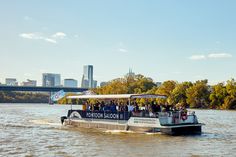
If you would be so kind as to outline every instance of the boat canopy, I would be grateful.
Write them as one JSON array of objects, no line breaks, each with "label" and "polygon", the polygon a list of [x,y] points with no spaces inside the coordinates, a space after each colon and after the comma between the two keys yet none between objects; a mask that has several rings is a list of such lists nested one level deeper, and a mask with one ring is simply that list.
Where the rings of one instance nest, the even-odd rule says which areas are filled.
[{"label": "boat canopy", "polygon": [[166,98],[166,96],[164,95],[147,94],[110,94],[108,95],[81,95],[71,96],[67,96],[67,99],[125,99],[140,98]]}]

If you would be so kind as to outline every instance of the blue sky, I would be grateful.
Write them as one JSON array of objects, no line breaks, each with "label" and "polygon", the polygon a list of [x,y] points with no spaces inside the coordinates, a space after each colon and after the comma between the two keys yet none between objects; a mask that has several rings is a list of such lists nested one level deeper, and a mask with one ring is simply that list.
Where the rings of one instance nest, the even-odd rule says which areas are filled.
[{"label": "blue sky", "polygon": [[17,1],[5,1],[1,0],[0,6],[0,82],[4,83],[6,77],[12,77],[17,78],[19,82],[24,81],[28,78],[35,79],[41,84],[42,72],[60,73],[63,78],[72,78],[76,79],[80,82],[83,71],[83,65],[90,64],[94,65],[94,78],[100,82],[110,80],[118,77],[122,77],[131,67],[135,73],[139,73],[151,77],[156,81],[174,80],[179,81],[195,81],[201,79],[208,79],[211,84],[228,80],[232,78],[236,78],[236,63],[235,59],[236,55],[236,1],[208,0],[147,0],[121,0],[117,1],[113,0],[72,0],[68,1],[64,0],[36,1],[25,0]]}]

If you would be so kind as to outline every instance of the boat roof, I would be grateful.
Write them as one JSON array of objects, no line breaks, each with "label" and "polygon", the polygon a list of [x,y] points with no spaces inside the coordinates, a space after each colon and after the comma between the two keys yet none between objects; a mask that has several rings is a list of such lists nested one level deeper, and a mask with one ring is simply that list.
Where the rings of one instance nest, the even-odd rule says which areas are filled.
[{"label": "boat roof", "polygon": [[148,94],[109,94],[107,95],[81,95],[71,96],[67,96],[68,99],[125,99],[140,98],[166,98],[166,96],[164,95]]}]

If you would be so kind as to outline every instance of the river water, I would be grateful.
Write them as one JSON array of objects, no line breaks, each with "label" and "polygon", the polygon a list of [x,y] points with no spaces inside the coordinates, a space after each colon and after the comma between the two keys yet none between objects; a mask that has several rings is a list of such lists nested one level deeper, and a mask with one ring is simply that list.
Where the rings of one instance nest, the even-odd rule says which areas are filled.
[{"label": "river water", "polygon": [[115,156],[120,157],[165,156],[190,156],[194,157],[203,156],[236,156],[236,111],[202,110],[195,110],[200,122],[207,124],[203,128],[203,135],[187,136],[171,136],[160,134],[142,134],[125,132],[109,131],[103,132],[90,129],[77,129],[61,126],[60,121],[60,117],[67,114],[67,110],[71,107],[64,105],[32,104],[0,104],[0,156],[14,156],[18,157],[23,156],[47,156],[66,157],[81,156],[88,157],[92,156],[111,157]]}]

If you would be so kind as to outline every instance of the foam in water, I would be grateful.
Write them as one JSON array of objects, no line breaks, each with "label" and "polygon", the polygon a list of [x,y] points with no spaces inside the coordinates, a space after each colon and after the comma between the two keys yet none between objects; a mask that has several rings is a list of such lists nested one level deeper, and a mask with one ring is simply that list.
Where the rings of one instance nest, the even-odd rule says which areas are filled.
[{"label": "foam in water", "polygon": [[61,123],[53,123],[46,119],[40,119],[38,120],[30,120],[30,122],[36,124],[40,125],[44,125],[57,126],[61,126]]},{"label": "foam in water", "polygon": [[106,132],[104,133],[117,134],[122,134],[131,133],[135,133],[133,131],[119,130],[107,130],[103,132]]}]

